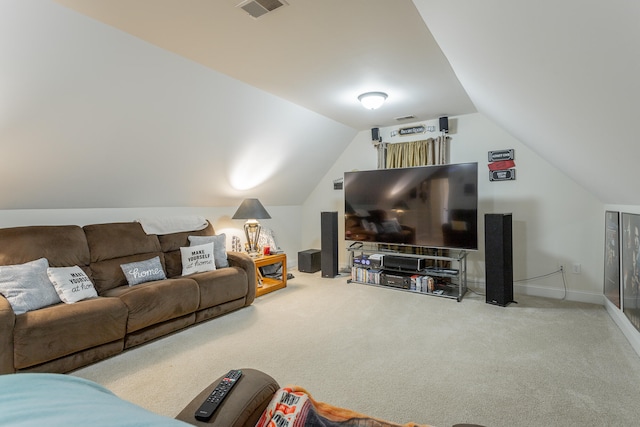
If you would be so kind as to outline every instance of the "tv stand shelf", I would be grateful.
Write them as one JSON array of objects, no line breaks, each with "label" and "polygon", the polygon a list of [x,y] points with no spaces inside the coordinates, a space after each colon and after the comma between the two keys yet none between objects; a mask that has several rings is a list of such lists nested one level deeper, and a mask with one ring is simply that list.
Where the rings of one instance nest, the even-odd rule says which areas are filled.
[{"label": "tv stand shelf", "polygon": [[[455,299],[460,303],[467,290],[467,252],[462,250],[449,250],[449,256],[408,254],[402,253],[376,250],[372,248],[361,248],[347,248],[350,253],[351,278],[347,282],[390,288],[410,292],[446,298]],[[386,264],[384,260],[387,256],[395,262]],[[376,256],[371,255],[383,255],[381,266]],[[448,264],[443,268],[442,264]]]}]

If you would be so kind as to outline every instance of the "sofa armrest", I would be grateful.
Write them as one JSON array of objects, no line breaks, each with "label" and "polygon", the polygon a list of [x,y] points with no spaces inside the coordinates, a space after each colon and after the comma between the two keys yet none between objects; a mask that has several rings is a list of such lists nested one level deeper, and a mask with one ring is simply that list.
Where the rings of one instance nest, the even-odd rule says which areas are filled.
[{"label": "sofa armrest", "polygon": [[15,373],[14,362],[14,348],[13,344],[15,321],[15,314],[11,306],[8,301],[4,296],[0,295],[0,374],[11,373]]},{"label": "sofa armrest", "polygon": [[254,302],[256,290],[256,269],[254,261],[249,255],[239,252],[227,252],[227,256],[229,265],[243,269],[246,273],[248,282],[248,291],[245,305],[248,306]]},{"label": "sofa armrest", "polygon": [[199,407],[223,378],[221,377],[217,379],[195,397],[175,418],[192,425],[204,427],[234,427],[255,426],[274,395],[279,388],[278,383],[269,375],[261,371],[248,368],[242,368],[243,375],[226,398],[220,405],[208,422],[195,420],[194,414]]}]

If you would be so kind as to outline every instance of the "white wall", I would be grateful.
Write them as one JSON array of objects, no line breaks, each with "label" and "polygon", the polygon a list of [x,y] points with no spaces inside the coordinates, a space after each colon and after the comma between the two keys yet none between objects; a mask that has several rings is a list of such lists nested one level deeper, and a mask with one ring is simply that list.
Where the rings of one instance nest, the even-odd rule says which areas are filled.
[{"label": "white wall", "polygon": [[[320,218],[323,211],[338,211],[338,222],[339,248],[344,248],[344,223],[342,219],[344,215],[344,194],[342,190],[334,190],[333,181],[343,178],[346,171],[375,169],[377,162],[377,156],[375,148],[371,142],[371,131],[363,131],[358,133],[351,143],[321,180],[302,206],[302,226],[301,241],[303,249],[321,249],[321,239]],[[339,253],[339,265],[342,269],[347,263],[347,252],[342,250]]]},{"label": "white wall", "polygon": [[[471,287],[484,288],[484,213],[513,213],[513,240],[515,292],[557,298],[564,298],[566,282],[566,299],[602,303],[603,251],[603,204],[569,178],[480,114],[450,117],[450,159],[452,163],[479,162],[479,250],[469,254],[469,278]],[[368,131],[362,131],[353,141],[311,194],[302,207],[303,215],[302,247],[318,248],[320,243],[320,212],[324,210],[337,210],[341,219],[344,212],[342,191],[333,190],[332,181],[347,171],[358,169],[376,169],[377,157]],[[488,182],[487,151],[515,148],[517,180],[508,182]],[[407,137],[390,138],[390,132],[412,124],[404,124],[397,127],[380,129],[383,140],[391,142],[411,140]],[[340,267],[346,266],[347,258],[341,227],[339,233],[341,244]],[[531,279],[557,271],[560,265],[564,266],[564,281],[561,273],[552,274],[548,277]],[[439,135],[427,132],[412,139],[423,139]],[[580,274],[572,274],[573,266],[580,264]],[[435,120],[420,124],[438,125]]]},{"label": "white wall", "polygon": [[358,132],[354,129],[172,53],[48,0],[1,0],[0,8],[0,209],[25,209],[182,206],[234,206],[246,197],[259,197],[264,204],[283,206],[300,205],[322,176]]},{"label": "white wall", "polygon": [[[36,209],[14,210],[0,210],[0,228],[36,225],[84,225],[97,223],[133,221],[140,218],[151,217],[160,217],[176,215],[196,215],[203,216],[209,220],[217,233],[225,233],[227,237],[227,249],[231,248],[231,240],[234,235],[240,238],[243,245],[246,241],[243,230],[244,221],[231,219],[238,206],[232,207],[137,208],[77,209]],[[297,206],[273,206],[265,205],[266,209],[273,218],[259,221],[263,226],[272,229],[276,238],[276,242],[287,255],[287,262],[292,268],[297,265],[297,253],[300,249],[301,208]]]}]

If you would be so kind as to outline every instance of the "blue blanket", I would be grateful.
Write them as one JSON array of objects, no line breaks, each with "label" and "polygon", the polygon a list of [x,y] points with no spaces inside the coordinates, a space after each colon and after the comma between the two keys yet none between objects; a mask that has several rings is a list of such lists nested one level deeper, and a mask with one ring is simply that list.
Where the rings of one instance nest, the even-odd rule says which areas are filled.
[{"label": "blue blanket", "polygon": [[188,426],[183,422],[156,414],[119,398],[109,390],[93,382],[73,376],[60,374],[18,374],[0,375],[0,426],[62,426],[121,427],[134,426],[138,427],[149,426],[157,427]]}]

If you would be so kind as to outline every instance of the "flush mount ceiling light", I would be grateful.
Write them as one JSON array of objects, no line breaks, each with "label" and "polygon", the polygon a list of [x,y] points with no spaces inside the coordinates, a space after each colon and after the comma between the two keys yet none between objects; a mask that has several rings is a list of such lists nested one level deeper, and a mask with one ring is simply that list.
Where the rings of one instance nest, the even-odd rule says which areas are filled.
[{"label": "flush mount ceiling light", "polygon": [[388,96],[385,92],[368,92],[360,95],[358,97],[359,100],[365,108],[369,109],[374,110],[382,106]]}]

